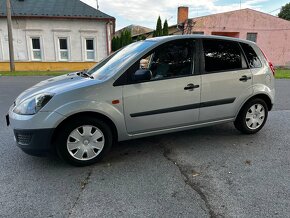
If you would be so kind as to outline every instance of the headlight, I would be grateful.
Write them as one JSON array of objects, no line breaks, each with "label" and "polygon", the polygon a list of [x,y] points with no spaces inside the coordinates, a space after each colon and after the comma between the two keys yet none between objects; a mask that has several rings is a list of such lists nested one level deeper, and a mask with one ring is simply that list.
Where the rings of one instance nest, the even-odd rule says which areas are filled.
[{"label": "headlight", "polygon": [[15,107],[14,112],[21,115],[32,115],[36,114],[39,110],[45,106],[53,96],[53,94],[49,93],[41,93],[43,94],[39,94],[25,100]]}]

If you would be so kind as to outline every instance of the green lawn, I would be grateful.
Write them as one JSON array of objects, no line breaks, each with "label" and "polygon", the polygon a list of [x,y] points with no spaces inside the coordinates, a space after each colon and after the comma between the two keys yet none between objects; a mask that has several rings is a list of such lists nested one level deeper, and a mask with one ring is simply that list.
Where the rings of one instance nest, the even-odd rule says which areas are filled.
[{"label": "green lawn", "polygon": [[[60,71],[55,72],[51,71],[33,71],[31,72],[20,71],[16,72],[12,72],[14,73],[8,72],[0,72],[0,77],[1,75],[4,76],[55,76],[62,75],[67,73],[69,73],[64,71],[62,72],[58,72]],[[276,69],[276,72],[275,77],[278,79],[290,79],[290,69]]]},{"label": "green lawn", "polygon": [[28,71],[19,71],[15,72],[0,72],[0,75],[5,76],[55,76],[62,75],[67,73],[69,72],[61,71],[63,72],[56,71],[58,72],[50,71],[30,71],[32,72]]},{"label": "green lawn", "polygon": [[275,74],[275,78],[280,79],[290,79],[290,69],[277,69]]}]

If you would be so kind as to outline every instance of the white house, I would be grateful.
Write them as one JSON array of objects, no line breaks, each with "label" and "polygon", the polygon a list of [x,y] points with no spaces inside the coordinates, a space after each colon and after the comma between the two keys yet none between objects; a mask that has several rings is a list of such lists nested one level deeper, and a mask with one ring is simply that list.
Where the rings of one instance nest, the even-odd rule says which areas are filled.
[{"label": "white house", "polygon": [[[105,57],[111,52],[111,37],[114,33],[115,27],[115,18],[108,15],[78,0],[11,0],[12,10],[13,34],[14,49],[16,65],[16,70],[24,71],[29,70],[37,71],[38,70],[68,70],[66,71],[86,69]],[[9,55],[7,25],[6,12],[6,0],[0,0],[0,71],[4,71],[9,70]]]}]

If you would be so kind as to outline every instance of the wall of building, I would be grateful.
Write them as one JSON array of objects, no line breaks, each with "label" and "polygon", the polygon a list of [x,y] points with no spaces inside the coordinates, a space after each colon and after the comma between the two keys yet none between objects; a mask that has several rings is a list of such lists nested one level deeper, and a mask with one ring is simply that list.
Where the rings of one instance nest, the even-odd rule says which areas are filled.
[{"label": "wall of building", "polygon": [[[110,37],[110,32],[107,27],[106,22],[102,22],[94,20],[66,19],[39,19],[19,18],[17,19],[13,19],[14,53],[15,53],[16,69],[21,70],[31,70],[31,66],[37,66],[37,70],[61,70],[63,65],[63,70],[76,70],[76,68],[80,68],[80,70],[92,65],[92,62],[97,62],[106,57],[108,53],[107,37]],[[7,63],[9,60],[9,55],[7,29],[6,19],[0,19],[0,70],[6,70]],[[68,39],[68,46],[69,60],[62,62],[59,56],[59,46],[58,37],[64,37]],[[31,37],[40,37],[42,60],[40,61],[33,61]],[[88,61],[86,59],[85,38],[94,38],[95,55],[95,59]],[[29,67],[29,62],[35,63]],[[71,69],[68,63],[71,63]],[[91,62],[83,64],[85,62]]]},{"label": "wall of building", "polygon": [[236,11],[212,15],[193,19],[193,25],[190,29],[191,32],[203,32],[207,35],[213,35],[213,34],[237,37],[243,39],[247,39],[247,33],[257,33],[257,42],[256,42],[265,53],[275,66],[290,66],[290,22],[267,14],[248,9]]},{"label": "wall of building", "polygon": [[[18,71],[65,71],[67,72],[78,71],[91,68],[91,67],[97,63],[93,62],[26,62],[20,61],[22,62],[16,62],[15,65],[15,70]],[[0,62],[0,71],[10,71],[10,63],[8,62]]]}]

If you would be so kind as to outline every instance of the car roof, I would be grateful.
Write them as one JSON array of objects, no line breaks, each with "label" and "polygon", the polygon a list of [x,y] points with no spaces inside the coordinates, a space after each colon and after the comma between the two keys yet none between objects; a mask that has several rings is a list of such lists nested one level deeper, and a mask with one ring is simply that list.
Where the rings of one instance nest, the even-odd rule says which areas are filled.
[{"label": "car roof", "polygon": [[245,40],[237,38],[222,36],[205,35],[199,34],[190,34],[188,35],[178,35],[166,36],[158,37],[147,39],[145,40],[148,41],[152,41],[160,43],[162,43],[174,40],[183,39],[214,39],[225,40],[241,42],[253,45],[257,44],[253,42],[248,40]]}]

